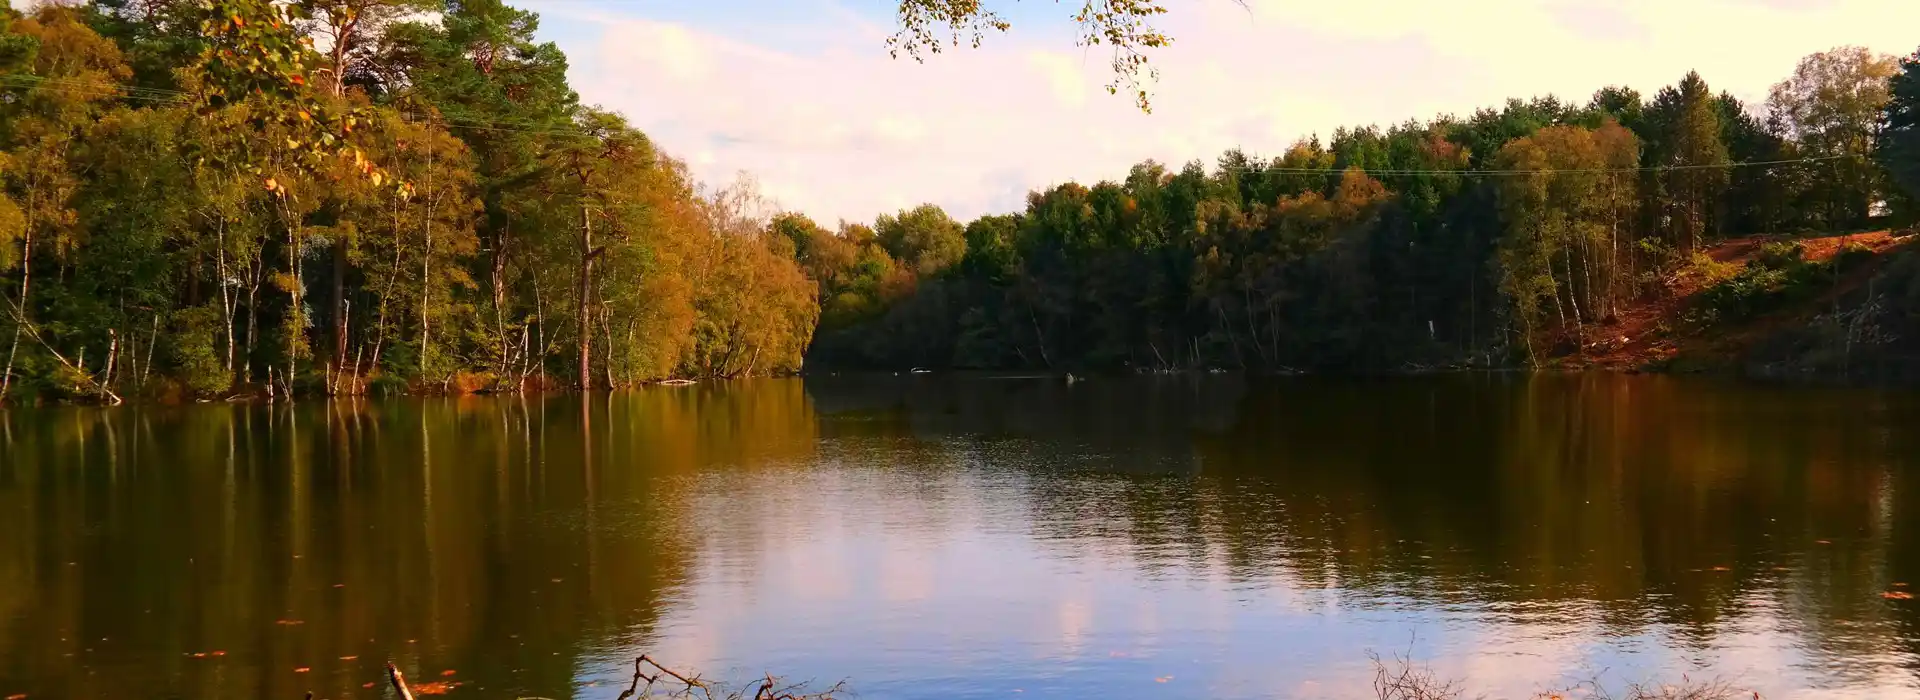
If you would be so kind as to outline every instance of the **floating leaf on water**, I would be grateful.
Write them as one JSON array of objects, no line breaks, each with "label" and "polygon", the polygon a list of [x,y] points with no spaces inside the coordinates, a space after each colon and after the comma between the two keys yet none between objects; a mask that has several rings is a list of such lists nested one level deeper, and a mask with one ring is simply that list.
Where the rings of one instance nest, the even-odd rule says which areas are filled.
[{"label": "floating leaf on water", "polygon": [[346,656],[339,657],[339,660],[346,661],[350,661],[355,660],[359,657],[356,655],[350,655]]},{"label": "floating leaf on water", "polygon": [[444,670],[440,673],[440,676],[445,677],[450,677],[456,675],[456,670],[448,669]]},{"label": "floating leaf on water", "polygon": [[1718,572],[1722,572],[1731,571],[1730,567],[1724,566],[1715,566],[1710,570]]},{"label": "floating leaf on water", "polygon": [[276,620],[275,624],[280,625],[287,626],[300,625],[305,623],[301,620],[285,619]]},{"label": "floating leaf on water", "polygon": [[294,669],[294,673],[306,673],[312,670],[308,667],[298,667]]},{"label": "floating leaf on water", "polygon": [[1828,540],[1826,540],[1816,540],[1815,542],[1816,544],[1827,545],[1832,543]]},{"label": "floating leaf on water", "polygon": [[1880,594],[1884,599],[1897,600],[1906,600],[1914,598],[1914,594],[1906,591],[1887,591]]},{"label": "floating leaf on water", "polygon": [[416,695],[444,695],[451,691],[455,686],[454,684],[438,681],[434,681],[413,685],[412,690]]}]

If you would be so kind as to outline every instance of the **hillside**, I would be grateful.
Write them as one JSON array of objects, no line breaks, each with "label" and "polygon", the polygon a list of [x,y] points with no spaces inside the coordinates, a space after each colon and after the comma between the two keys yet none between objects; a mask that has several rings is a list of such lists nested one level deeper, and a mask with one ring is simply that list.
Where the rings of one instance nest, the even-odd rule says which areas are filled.
[{"label": "hillside", "polygon": [[[1905,291],[1910,280],[1916,236],[1884,230],[1827,236],[1748,236],[1718,241],[1677,272],[1660,281],[1658,291],[1627,304],[1615,318],[1592,331],[1578,352],[1567,352],[1550,363],[1556,367],[1624,370],[1719,371],[1775,376],[1786,374],[1857,374],[1861,368],[1849,366],[1851,360],[1866,360],[1870,365],[1907,362],[1905,355],[1875,353],[1900,346],[1902,329],[1911,323]],[[1820,352],[1836,342],[1841,348],[1840,366],[1834,367]]]}]

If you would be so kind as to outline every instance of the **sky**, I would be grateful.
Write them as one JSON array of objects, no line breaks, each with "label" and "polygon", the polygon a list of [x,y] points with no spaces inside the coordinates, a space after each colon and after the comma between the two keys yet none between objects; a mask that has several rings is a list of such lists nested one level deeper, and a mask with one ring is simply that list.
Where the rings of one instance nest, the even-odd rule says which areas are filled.
[{"label": "sky", "polygon": [[922,63],[890,58],[883,42],[895,27],[891,0],[522,0],[513,3],[542,14],[541,38],[557,42],[570,58],[570,77],[584,102],[619,111],[708,184],[723,185],[750,172],[765,197],[831,226],[931,202],[960,219],[1019,210],[1027,192],[1060,183],[1121,179],[1131,165],[1149,158],[1176,165],[1197,159],[1209,164],[1231,146],[1255,155],[1277,155],[1298,138],[1354,125],[1385,125],[1498,105],[1508,98],[1553,94],[1581,102],[1604,85],[1627,85],[1649,95],[1695,69],[1715,88],[1756,103],[1807,54],[1849,44],[1905,56],[1920,46],[1920,0],[1243,0],[1162,0],[1169,11],[1157,24],[1175,43],[1149,55],[1160,71],[1150,115],[1103,89],[1112,77],[1105,50],[1077,48],[1071,16],[1079,0],[985,0],[1015,26],[978,49],[950,49]]}]

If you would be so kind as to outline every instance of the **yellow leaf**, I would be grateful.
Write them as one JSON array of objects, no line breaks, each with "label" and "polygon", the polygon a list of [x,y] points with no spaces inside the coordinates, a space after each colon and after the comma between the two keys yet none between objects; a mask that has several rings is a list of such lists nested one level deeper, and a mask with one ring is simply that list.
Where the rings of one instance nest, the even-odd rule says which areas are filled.
[{"label": "yellow leaf", "polygon": [[382,174],[377,171],[370,176],[374,186],[378,187],[382,183],[383,179]]}]

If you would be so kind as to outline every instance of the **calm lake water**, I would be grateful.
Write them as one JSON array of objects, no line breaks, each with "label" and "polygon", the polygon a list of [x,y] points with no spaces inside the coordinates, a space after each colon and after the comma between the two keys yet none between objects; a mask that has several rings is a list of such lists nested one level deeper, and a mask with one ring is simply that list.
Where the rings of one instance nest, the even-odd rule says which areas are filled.
[{"label": "calm lake water", "polygon": [[1720,676],[1774,697],[1920,697],[1920,601],[1886,597],[1920,581],[1920,393],[1751,387],[1690,379],[1596,375],[1255,382],[1231,377],[1056,380],[922,376],[771,380],[582,397],[308,402],[275,407],[77,408],[0,411],[0,698],[378,698],[388,658],[420,680],[460,681],[450,698],[614,698],[640,652],[713,676],[842,680],[865,698],[1370,698],[1370,653],[1410,656],[1490,697],[1515,697],[1597,675],[1606,683]]}]

